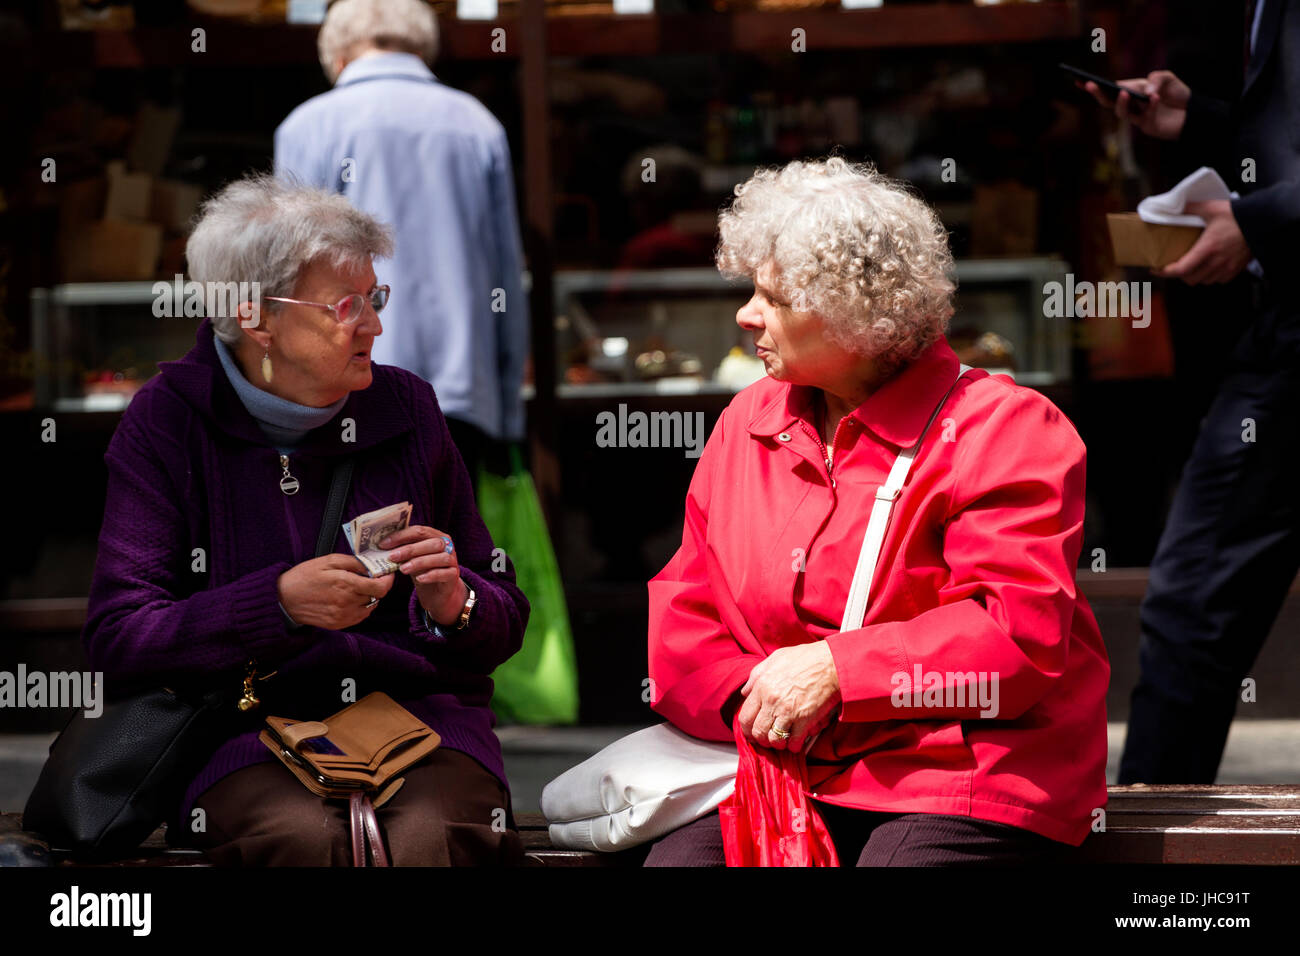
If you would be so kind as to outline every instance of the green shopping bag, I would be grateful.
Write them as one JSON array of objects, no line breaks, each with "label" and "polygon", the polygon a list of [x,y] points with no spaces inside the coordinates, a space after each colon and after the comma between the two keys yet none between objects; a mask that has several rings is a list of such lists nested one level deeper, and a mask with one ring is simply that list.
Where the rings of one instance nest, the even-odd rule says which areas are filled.
[{"label": "green shopping bag", "polygon": [[502,548],[513,564],[518,585],[530,602],[531,612],[521,650],[491,674],[496,686],[490,706],[502,722],[525,724],[574,724],[578,716],[578,693],[576,659],[562,581],[534,483],[523,463],[517,446],[510,447],[511,475],[503,477],[481,469],[478,479],[478,508],[496,546]]}]

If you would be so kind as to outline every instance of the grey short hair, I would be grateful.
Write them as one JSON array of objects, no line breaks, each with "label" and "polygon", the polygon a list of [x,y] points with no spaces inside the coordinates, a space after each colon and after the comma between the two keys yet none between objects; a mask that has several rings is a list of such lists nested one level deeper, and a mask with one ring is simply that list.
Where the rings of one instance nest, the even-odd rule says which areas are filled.
[{"label": "grey short hair", "polygon": [[759,169],[748,181],[735,187],[735,199],[720,215],[716,265],[726,276],[751,278],[766,262],[775,266],[778,288],[801,311],[817,311],[826,321],[830,338],[852,352],[877,358],[891,372],[915,358],[946,332],[956,285],[949,277],[953,264],[946,231],[936,213],[903,184],[880,173],[871,164],[853,164],[838,156],[821,161],[794,161],[781,168]]},{"label": "grey short hair", "polygon": [[434,9],[422,0],[340,0],[330,6],[317,38],[319,60],[332,85],[338,78],[333,63],[340,57],[350,60],[366,47],[407,52],[421,56],[427,64],[432,64],[438,53],[439,33]]},{"label": "grey short hair", "polygon": [[[310,263],[322,261],[337,269],[352,269],[369,264],[374,257],[392,257],[394,246],[392,229],[352,206],[345,196],[280,180],[267,173],[231,182],[203,203],[185,249],[190,278],[197,283],[258,283],[259,296],[292,296],[300,275]],[[210,315],[216,335],[229,344],[237,343],[241,335],[238,315]],[[263,308],[278,308],[278,303],[263,303]]]}]

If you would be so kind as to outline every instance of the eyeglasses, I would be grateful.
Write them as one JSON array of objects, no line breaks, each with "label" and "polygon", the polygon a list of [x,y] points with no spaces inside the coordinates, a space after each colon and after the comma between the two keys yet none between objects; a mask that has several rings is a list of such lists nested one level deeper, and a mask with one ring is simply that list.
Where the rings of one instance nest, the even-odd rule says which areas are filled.
[{"label": "eyeglasses", "polygon": [[345,325],[353,324],[360,318],[367,300],[376,315],[383,310],[388,300],[390,289],[389,285],[378,285],[366,294],[352,293],[333,305],[317,302],[313,302],[283,297],[263,296],[268,300],[319,307],[331,312],[339,322]]}]

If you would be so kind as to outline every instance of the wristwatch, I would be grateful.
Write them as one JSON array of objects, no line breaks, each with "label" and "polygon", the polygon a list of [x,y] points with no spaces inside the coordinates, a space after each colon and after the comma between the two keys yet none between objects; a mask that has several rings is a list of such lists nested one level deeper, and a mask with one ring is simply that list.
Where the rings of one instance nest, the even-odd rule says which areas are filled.
[{"label": "wristwatch", "polygon": [[[477,595],[473,588],[467,585],[468,595],[466,602],[456,623],[452,629],[457,630],[463,630],[468,626],[472,611],[477,602]],[[422,608],[423,619],[427,629],[441,636],[442,630],[429,616],[427,609]]]},{"label": "wristwatch", "polygon": [[477,602],[477,598],[476,593],[473,588],[467,585],[468,595],[455,628],[457,630],[463,630],[468,626],[473,609]]}]

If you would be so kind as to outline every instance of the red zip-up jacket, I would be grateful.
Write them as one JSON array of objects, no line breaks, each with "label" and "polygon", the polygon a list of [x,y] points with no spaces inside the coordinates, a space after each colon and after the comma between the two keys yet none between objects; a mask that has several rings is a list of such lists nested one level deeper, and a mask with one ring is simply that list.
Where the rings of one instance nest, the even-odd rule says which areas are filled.
[{"label": "red zip-up jacket", "polygon": [[1043,395],[977,369],[960,380],[927,433],[888,526],[863,627],[841,633],[839,629],[874,497],[900,450],[914,443],[960,368],[947,341],[938,341],[839,423],[829,458],[815,423],[812,389],[764,379],[738,394],[721,416],[701,455],[688,492],[682,548],[650,583],[649,661],[653,709],[681,729],[703,739],[733,740],[721,710],[759,661],[779,647],[826,639],[836,665],[843,700],[834,720],[808,753],[810,794],[843,806],[899,813],[957,814],[1013,825],[1077,847],[1106,801],[1106,693],[1110,666],[1094,616],[1074,583],[1084,520],[1085,448],[1069,420]]}]

